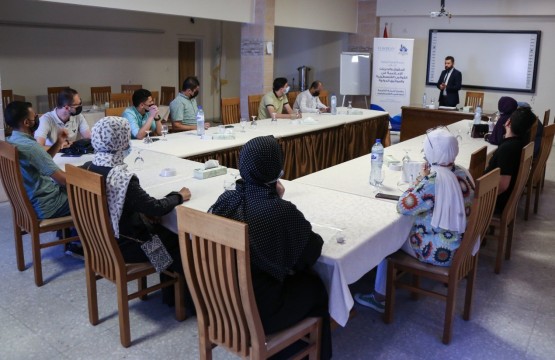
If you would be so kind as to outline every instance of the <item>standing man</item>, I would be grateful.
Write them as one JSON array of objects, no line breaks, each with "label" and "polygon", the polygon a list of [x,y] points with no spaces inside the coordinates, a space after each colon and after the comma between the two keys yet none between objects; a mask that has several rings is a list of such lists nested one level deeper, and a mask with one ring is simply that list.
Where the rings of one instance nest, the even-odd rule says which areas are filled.
[{"label": "standing man", "polygon": [[47,219],[71,215],[67,199],[65,174],[54,162],[52,158],[60,149],[67,139],[67,130],[63,128],[55,132],[57,137],[48,152],[32,137],[38,125],[38,117],[32,108],[32,104],[28,102],[15,101],[7,105],[4,115],[6,123],[12,127],[13,131],[7,142],[15,146],[18,150],[20,167],[23,179],[23,185],[35,212],[39,219]]},{"label": "standing man", "polygon": [[441,74],[437,84],[437,86],[440,90],[440,93],[438,101],[440,106],[444,106],[455,107],[459,102],[459,96],[458,92],[461,88],[462,82],[462,73],[454,68],[455,59],[451,56],[447,56],[445,59],[445,70]]},{"label": "standing man", "polygon": [[40,117],[40,122],[37,129],[34,134],[35,138],[40,145],[47,146],[52,146],[58,139],[58,133],[60,129],[65,129],[67,133],[67,139],[64,144],[60,144],[61,148],[66,147],[78,139],[78,134],[82,138],[91,138],[91,133],[86,120],[82,114],[82,101],[77,91],[71,88],[64,88],[58,95],[56,108]]},{"label": "standing man", "polygon": [[[198,112],[198,107],[196,99],[198,95],[200,87],[199,81],[196,77],[190,76],[183,81],[182,89],[175,99],[170,104],[170,117],[172,121],[172,131],[181,131],[196,130],[196,116]],[[205,129],[210,128],[210,122],[205,122]]]},{"label": "standing man", "polygon": [[310,113],[329,112],[329,108],[321,102],[319,96],[323,89],[323,85],[321,81],[316,80],[311,84],[310,88],[300,93],[297,97],[293,107],[294,110],[298,110],[303,113]]},{"label": "standing man", "polygon": [[[283,118],[290,119],[292,114],[294,114],[293,110],[290,106],[286,95],[290,89],[286,78],[281,77],[275,79],[273,82],[273,91],[265,94],[260,103],[258,111],[258,119],[264,119],[271,118],[273,113],[276,113],[276,118]],[[282,114],[284,107],[288,114]]]},{"label": "standing man", "polygon": [[146,136],[148,130],[152,131],[154,136],[160,136],[162,127],[160,122],[161,118],[158,113],[159,112],[158,108],[154,103],[151,92],[145,89],[138,89],[133,94],[132,98],[133,106],[128,107],[123,113],[122,116],[128,120],[130,124],[132,139],[142,139]]}]

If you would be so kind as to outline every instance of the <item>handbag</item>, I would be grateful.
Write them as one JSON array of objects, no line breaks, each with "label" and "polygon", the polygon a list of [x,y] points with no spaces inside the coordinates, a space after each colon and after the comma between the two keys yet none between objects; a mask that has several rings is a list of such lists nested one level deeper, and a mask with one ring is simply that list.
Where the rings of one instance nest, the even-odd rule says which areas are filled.
[{"label": "handbag", "polygon": [[120,234],[120,236],[137,242],[141,244],[141,248],[144,252],[155,269],[157,273],[160,273],[167,269],[173,262],[173,259],[162,242],[158,235],[154,234],[155,235],[150,234],[151,240],[143,241]]},{"label": "handbag", "polygon": [[484,138],[484,136],[488,133],[489,129],[489,125],[487,124],[474,124],[472,128],[471,135],[472,138]]}]

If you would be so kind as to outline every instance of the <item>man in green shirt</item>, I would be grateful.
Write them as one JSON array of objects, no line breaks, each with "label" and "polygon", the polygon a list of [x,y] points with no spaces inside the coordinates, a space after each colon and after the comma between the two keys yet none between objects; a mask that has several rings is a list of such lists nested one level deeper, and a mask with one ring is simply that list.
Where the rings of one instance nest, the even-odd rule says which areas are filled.
[{"label": "man in green shirt", "polygon": [[[196,117],[198,110],[196,98],[199,92],[200,86],[199,80],[195,77],[190,76],[185,79],[182,85],[182,90],[170,104],[170,117],[172,121],[172,131],[181,131],[196,130]],[[210,123],[205,122],[205,129],[210,128]]]},{"label": "man in green shirt", "polygon": [[[290,89],[286,78],[281,77],[275,79],[273,82],[273,91],[266,94],[261,100],[258,111],[258,119],[266,119],[271,118],[273,113],[275,113],[277,118],[291,119],[291,115],[295,113],[290,106],[286,95]],[[288,114],[282,114],[284,107]]]},{"label": "man in green shirt", "polygon": [[122,117],[127,119],[129,121],[131,130],[131,137],[134,139],[142,139],[147,136],[147,131],[151,131],[153,136],[160,136],[162,128],[160,122],[161,118],[158,113],[159,112],[158,108],[154,103],[151,92],[145,89],[137,89],[132,96],[133,106],[129,107],[123,112]]}]

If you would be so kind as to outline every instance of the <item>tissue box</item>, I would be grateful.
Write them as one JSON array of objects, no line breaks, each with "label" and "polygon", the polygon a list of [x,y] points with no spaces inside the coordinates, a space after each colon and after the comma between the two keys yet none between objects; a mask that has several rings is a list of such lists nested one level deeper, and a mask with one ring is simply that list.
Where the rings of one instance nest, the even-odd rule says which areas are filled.
[{"label": "tissue box", "polygon": [[400,164],[400,161],[395,158],[395,157],[391,155],[387,155],[385,156],[384,157],[384,162],[386,165],[388,167],[393,164]]},{"label": "tissue box", "polygon": [[194,169],[194,178],[199,179],[205,179],[217,176],[226,174],[227,172],[227,167],[223,166],[217,166],[217,167],[206,169],[198,168],[200,169]]}]

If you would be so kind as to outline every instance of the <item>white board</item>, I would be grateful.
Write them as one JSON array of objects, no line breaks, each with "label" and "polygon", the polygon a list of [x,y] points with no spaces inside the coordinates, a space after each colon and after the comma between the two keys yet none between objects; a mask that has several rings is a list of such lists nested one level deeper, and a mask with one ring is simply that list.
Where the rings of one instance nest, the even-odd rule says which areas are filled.
[{"label": "white board", "polygon": [[341,54],[340,69],[340,94],[345,95],[370,95],[370,53],[365,53],[345,52]]},{"label": "white board", "polygon": [[499,90],[521,92],[535,92],[541,34],[541,31],[501,31],[479,30],[443,30],[431,29],[429,35],[427,74],[427,85],[436,85],[444,65],[445,56],[453,56],[455,60],[455,67],[462,72],[462,86],[466,88]]}]

